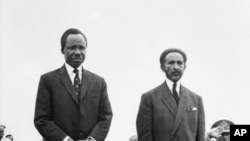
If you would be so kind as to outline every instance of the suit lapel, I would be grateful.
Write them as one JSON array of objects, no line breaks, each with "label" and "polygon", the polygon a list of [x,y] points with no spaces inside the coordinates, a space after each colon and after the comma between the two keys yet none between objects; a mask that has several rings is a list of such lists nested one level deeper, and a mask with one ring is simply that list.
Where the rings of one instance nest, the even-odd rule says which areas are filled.
[{"label": "suit lapel", "polygon": [[80,99],[82,100],[86,94],[88,88],[90,83],[90,80],[88,72],[86,70],[82,69],[82,73],[83,71],[82,76],[81,90]]},{"label": "suit lapel", "polygon": [[165,81],[164,82],[161,86],[161,90],[160,92],[162,95],[162,100],[163,102],[169,110],[171,114],[175,117],[176,115],[177,109],[177,105],[172,95],[170,90],[167,85]]},{"label": "suit lapel", "polygon": [[77,104],[79,104],[77,96],[74,91],[74,88],[69,76],[66,69],[65,65],[62,65],[64,66],[60,69],[59,73],[60,75],[60,79],[64,85],[68,92]]},{"label": "suit lapel", "polygon": [[175,124],[172,134],[174,134],[174,133],[177,129],[180,123],[184,116],[184,114],[187,112],[185,112],[188,105],[187,100],[187,92],[185,88],[181,86],[180,90],[179,99],[179,103],[176,116],[175,121],[175,122],[174,126]]}]

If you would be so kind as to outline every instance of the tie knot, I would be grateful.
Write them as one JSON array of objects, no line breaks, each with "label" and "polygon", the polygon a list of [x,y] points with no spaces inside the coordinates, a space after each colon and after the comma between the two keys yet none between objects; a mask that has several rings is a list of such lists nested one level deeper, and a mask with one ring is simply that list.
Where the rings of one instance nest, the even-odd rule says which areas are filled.
[{"label": "tie knot", "polygon": [[77,73],[78,75],[79,71],[78,69],[74,69],[73,71],[76,75]]}]

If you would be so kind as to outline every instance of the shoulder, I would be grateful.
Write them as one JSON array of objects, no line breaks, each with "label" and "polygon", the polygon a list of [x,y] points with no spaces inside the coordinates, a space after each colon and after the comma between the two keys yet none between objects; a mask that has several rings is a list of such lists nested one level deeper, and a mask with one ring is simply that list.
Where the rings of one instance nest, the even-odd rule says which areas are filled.
[{"label": "shoulder", "polygon": [[155,96],[161,93],[162,90],[168,86],[164,83],[161,84],[149,90],[142,94],[143,97],[150,97]]},{"label": "shoulder", "polygon": [[101,76],[88,70],[84,69],[84,73],[83,71],[84,75],[85,75],[90,79],[94,81],[104,81],[104,78]]},{"label": "shoulder", "polygon": [[164,93],[164,91],[167,91],[166,87],[168,86],[164,85],[164,84],[165,83],[161,84],[147,91],[141,95],[141,105],[148,105],[148,106],[154,103],[158,103]]},{"label": "shoulder", "polygon": [[51,71],[44,73],[40,76],[40,80],[47,80],[54,79],[58,74],[59,76],[59,73],[61,69],[62,68],[58,68],[56,69],[55,69]]},{"label": "shoulder", "polygon": [[99,75],[88,70],[84,69],[84,74],[85,74],[89,77],[93,78],[94,79],[105,79],[103,77]]},{"label": "shoulder", "polygon": [[199,100],[202,100],[202,97],[198,94],[189,89],[182,85],[181,86],[181,93],[182,93],[188,97]]},{"label": "shoulder", "polygon": [[42,77],[51,77],[57,75],[55,74],[59,74],[61,68],[56,68],[58,69],[55,69],[51,71],[45,73],[40,76]]},{"label": "shoulder", "polygon": [[40,82],[38,82],[42,85],[43,84],[48,86],[49,85],[53,84],[59,80],[58,77],[59,79],[58,75],[59,77],[60,68],[53,70],[45,73],[40,76]]},{"label": "shoulder", "polygon": [[86,77],[82,79],[86,79],[90,82],[91,82],[92,85],[96,87],[106,87],[107,85],[105,79],[101,76],[97,74],[85,69],[84,72],[83,77]]}]

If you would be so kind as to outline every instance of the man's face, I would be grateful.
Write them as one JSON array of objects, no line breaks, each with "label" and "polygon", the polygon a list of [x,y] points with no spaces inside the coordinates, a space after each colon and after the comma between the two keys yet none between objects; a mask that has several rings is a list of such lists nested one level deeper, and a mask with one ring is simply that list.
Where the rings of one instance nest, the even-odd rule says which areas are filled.
[{"label": "man's face", "polygon": [[185,65],[183,56],[180,53],[176,52],[172,52],[167,55],[166,55],[165,59],[165,63],[161,66],[162,69],[165,73],[168,79],[172,81],[172,82],[176,82],[180,80],[180,78],[181,78],[186,66]]},{"label": "man's face", "polygon": [[69,35],[68,35],[63,53],[65,57],[66,62],[71,66],[74,68],[76,68],[78,67],[84,62],[86,54],[86,47],[87,47],[85,38],[80,34],[71,34]]}]

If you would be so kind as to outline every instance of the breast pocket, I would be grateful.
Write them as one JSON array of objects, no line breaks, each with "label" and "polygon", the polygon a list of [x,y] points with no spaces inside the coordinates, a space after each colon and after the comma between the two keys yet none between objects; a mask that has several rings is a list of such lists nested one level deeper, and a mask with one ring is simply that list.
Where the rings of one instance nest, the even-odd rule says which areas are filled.
[{"label": "breast pocket", "polygon": [[187,111],[187,118],[189,122],[190,120],[190,123],[195,123],[197,121],[198,117],[198,108],[193,106],[192,106],[188,108]]},{"label": "breast pocket", "polygon": [[84,101],[89,104],[94,108],[98,108],[99,103],[100,99],[100,98],[99,94],[95,93],[88,93],[86,96]]}]

